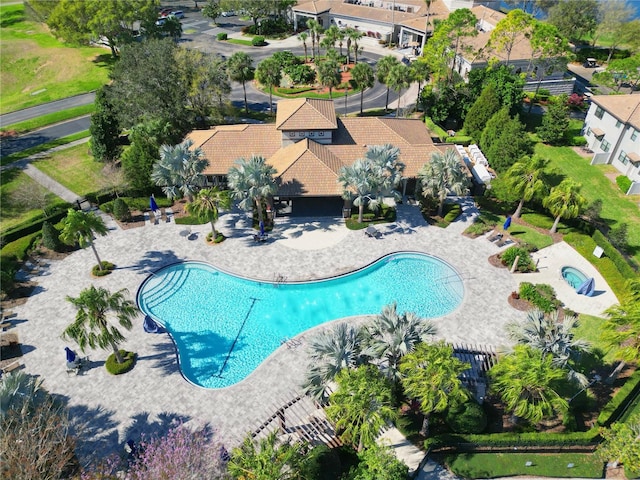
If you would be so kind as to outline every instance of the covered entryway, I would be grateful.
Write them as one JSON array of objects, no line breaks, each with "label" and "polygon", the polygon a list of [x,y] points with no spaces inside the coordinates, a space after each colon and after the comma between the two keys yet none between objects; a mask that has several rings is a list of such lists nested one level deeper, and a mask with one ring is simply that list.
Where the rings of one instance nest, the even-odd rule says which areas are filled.
[{"label": "covered entryway", "polygon": [[336,196],[334,197],[314,197],[274,198],[274,205],[277,217],[285,216],[296,217],[341,217],[344,200]]}]

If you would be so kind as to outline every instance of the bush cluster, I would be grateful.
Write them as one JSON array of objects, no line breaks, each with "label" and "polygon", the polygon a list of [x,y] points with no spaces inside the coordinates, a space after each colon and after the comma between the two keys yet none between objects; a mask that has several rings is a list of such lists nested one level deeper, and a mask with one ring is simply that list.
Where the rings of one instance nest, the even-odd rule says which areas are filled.
[{"label": "bush cluster", "polygon": [[519,294],[521,298],[530,302],[537,308],[546,313],[550,313],[562,306],[562,302],[556,298],[556,293],[552,286],[545,284],[533,284],[529,282],[521,282],[519,289]]},{"label": "bush cluster", "polygon": [[501,262],[510,269],[516,258],[519,257],[516,270],[523,273],[535,271],[535,265],[528,249],[518,246],[511,246],[500,255]]},{"label": "bush cluster", "polygon": [[113,214],[115,218],[119,221],[124,222],[131,220],[131,213],[129,207],[123,198],[118,198],[113,201]]},{"label": "bush cluster", "polygon": [[92,275],[96,277],[100,277],[108,275],[115,269],[115,265],[107,261],[101,261],[102,269],[101,271],[99,267],[96,263],[96,265],[92,267]]},{"label": "bush cluster", "polygon": [[[602,247],[606,256],[612,261],[619,272],[625,279],[634,278],[639,274],[629,265],[622,254],[615,248],[599,230],[597,230],[593,233],[592,238],[596,244]],[[586,254],[585,257],[589,258]]]},{"label": "bush cluster", "polygon": [[470,401],[449,409],[446,416],[446,421],[449,426],[455,433],[472,434],[479,434],[487,427],[487,417],[483,407],[474,401]]},{"label": "bush cluster", "polygon": [[218,41],[224,41],[228,39],[227,33],[221,32],[219,33],[218,33],[216,37]]},{"label": "bush cluster", "polygon": [[2,233],[0,239],[0,243],[3,245],[13,242],[33,233],[41,233],[43,222],[48,221],[53,224],[57,223],[66,216],[67,210],[70,204],[65,204],[55,208],[60,210],[52,214],[45,218],[38,218],[19,225]]},{"label": "bush cluster", "polygon": [[252,44],[252,46],[264,46],[265,44],[265,38],[262,36],[256,36],[254,37],[253,37],[251,42]]},{"label": "bush cluster", "polygon": [[62,250],[62,243],[59,238],[60,232],[49,221],[45,221],[42,226],[42,243],[45,247],[49,249],[57,252]]},{"label": "bush cluster", "polygon": [[616,183],[622,192],[626,194],[629,189],[631,186],[632,182],[627,176],[623,175],[620,175],[616,177]]},{"label": "bush cluster", "polygon": [[117,375],[125,373],[131,370],[135,364],[136,354],[132,352],[128,352],[124,350],[119,350],[120,355],[124,358],[124,362],[122,364],[118,363],[114,352],[108,357],[106,362],[105,367],[109,373],[113,375]]}]

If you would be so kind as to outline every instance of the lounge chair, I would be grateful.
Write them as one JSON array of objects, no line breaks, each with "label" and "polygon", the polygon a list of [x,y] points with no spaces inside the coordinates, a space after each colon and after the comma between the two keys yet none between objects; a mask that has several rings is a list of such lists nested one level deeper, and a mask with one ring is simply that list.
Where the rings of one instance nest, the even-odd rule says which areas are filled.
[{"label": "lounge chair", "polygon": [[254,234],[253,237],[255,242],[266,242],[268,239],[268,234],[264,233],[266,234]]},{"label": "lounge chair", "polygon": [[503,233],[497,233],[493,235],[492,235],[487,239],[492,242],[502,240],[503,236]]},{"label": "lounge chair", "polygon": [[3,375],[13,371],[17,369],[23,365],[18,361],[13,362],[7,365],[0,370]]},{"label": "lounge chair", "polygon": [[497,247],[502,247],[508,244],[508,243],[512,243],[512,241],[508,236],[506,237],[502,236],[498,242],[496,244]]},{"label": "lounge chair", "polygon": [[365,229],[365,233],[368,237],[375,238],[377,239],[381,237],[381,233],[374,227],[370,225]]}]

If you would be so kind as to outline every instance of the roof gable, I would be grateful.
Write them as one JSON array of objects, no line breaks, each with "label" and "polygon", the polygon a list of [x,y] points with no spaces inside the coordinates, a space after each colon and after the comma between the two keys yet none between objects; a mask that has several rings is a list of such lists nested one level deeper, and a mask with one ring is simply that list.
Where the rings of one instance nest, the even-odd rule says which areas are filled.
[{"label": "roof gable", "polygon": [[335,106],[332,100],[300,98],[302,99],[283,100],[278,103],[276,119],[276,128],[283,131],[292,130],[325,130],[337,128]]},{"label": "roof gable", "polygon": [[640,95],[626,94],[628,95],[597,95],[591,97],[591,101],[595,103],[624,123],[632,125],[636,129],[640,130]]}]

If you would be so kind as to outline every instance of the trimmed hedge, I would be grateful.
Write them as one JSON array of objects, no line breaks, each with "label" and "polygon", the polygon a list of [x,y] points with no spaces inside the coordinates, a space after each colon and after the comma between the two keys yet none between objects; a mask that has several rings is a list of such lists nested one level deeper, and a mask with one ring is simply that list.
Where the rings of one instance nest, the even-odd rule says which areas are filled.
[{"label": "trimmed hedge", "polygon": [[252,38],[251,42],[253,46],[264,46],[265,44],[265,38],[262,36],[256,36]]},{"label": "trimmed hedge", "polygon": [[219,33],[218,33],[216,37],[218,41],[224,41],[228,39],[227,33],[221,32]]},{"label": "trimmed hedge", "polygon": [[0,244],[5,245],[26,236],[37,232],[41,232],[44,222],[47,221],[54,225],[66,216],[67,211],[71,204],[66,204],[57,208],[65,208],[63,210],[46,217],[39,218],[28,223],[20,225],[3,233],[0,239]]},{"label": "trimmed hedge", "polygon": [[1,291],[6,293],[12,290],[14,283],[14,277],[19,268],[19,263],[25,260],[28,253],[41,235],[40,230],[18,239],[4,246],[0,252],[0,287]]},{"label": "trimmed hedge", "polygon": [[638,274],[634,270],[627,262],[623,256],[608,240],[599,230],[596,230],[592,236],[593,239],[597,244],[603,248],[605,254],[614,264],[622,276],[626,279],[631,279],[636,278]]},{"label": "trimmed hedge", "polygon": [[628,177],[627,177],[623,175],[620,175],[616,177],[616,183],[620,189],[625,195],[631,186],[632,182]]},{"label": "trimmed hedge", "polygon": [[607,405],[603,408],[598,417],[596,424],[603,427],[608,427],[611,423],[615,422],[622,413],[626,407],[629,399],[636,395],[640,389],[640,370],[636,370],[620,389]]},{"label": "trimmed hedge", "polygon": [[119,350],[119,353],[124,357],[124,361],[121,365],[116,361],[115,353],[113,353],[106,359],[105,367],[109,373],[113,375],[117,375],[125,373],[131,370],[135,364],[136,356],[135,352],[128,352],[124,350]]},{"label": "trimmed hedge", "polygon": [[436,449],[459,445],[467,445],[477,447],[494,447],[499,448],[557,446],[587,446],[597,442],[599,435],[599,428],[593,428],[585,432],[574,432],[566,433],[544,432],[509,433],[479,434],[446,434],[434,436],[425,440],[424,444],[425,450]]}]

